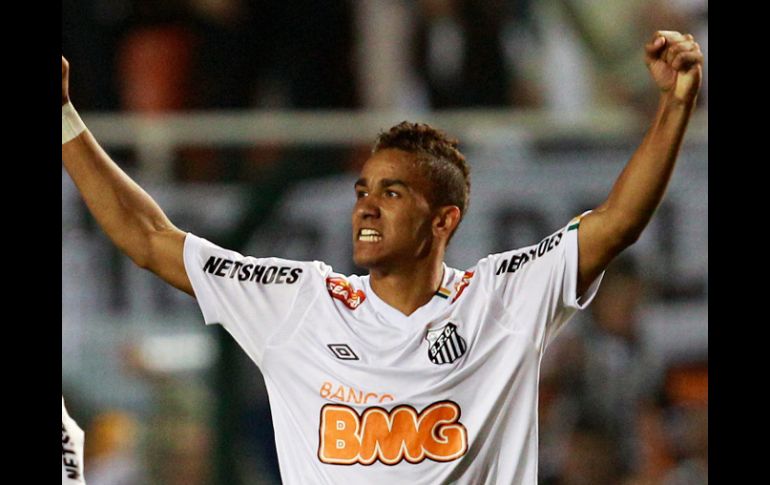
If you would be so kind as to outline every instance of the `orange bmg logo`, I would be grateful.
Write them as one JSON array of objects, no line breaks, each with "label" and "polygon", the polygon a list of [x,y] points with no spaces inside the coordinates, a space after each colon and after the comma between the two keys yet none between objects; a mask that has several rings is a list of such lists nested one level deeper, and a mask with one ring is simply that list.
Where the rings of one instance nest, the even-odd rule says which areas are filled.
[{"label": "orange bmg logo", "polygon": [[395,465],[404,460],[414,464],[422,462],[426,458],[441,462],[452,461],[464,455],[468,449],[467,430],[459,421],[461,411],[459,406],[451,401],[440,401],[429,406],[419,413],[412,406],[404,405],[396,407],[389,412],[381,407],[368,407],[361,416],[352,408],[346,405],[324,404],[320,414],[320,439],[318,455],[321,461],[328,464],[347,465],[355,464],[370,465],[376,461],[389,465]]}]

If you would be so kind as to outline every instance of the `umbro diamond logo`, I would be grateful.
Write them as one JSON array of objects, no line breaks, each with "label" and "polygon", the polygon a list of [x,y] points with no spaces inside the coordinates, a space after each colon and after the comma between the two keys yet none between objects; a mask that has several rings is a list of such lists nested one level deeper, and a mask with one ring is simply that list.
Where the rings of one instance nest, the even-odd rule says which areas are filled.
[{"label": "umbro diamond logo", "polygon": [[359,360],[359,358],[347,344],[328,344],[327,346],[336,357],[341,360]]}]

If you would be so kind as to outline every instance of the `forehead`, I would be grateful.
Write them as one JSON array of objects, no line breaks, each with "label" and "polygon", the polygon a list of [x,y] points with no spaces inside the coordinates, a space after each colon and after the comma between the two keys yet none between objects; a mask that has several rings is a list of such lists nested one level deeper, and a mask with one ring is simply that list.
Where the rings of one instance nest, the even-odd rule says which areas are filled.
[{"label": "forehead", "polygon": [[374,153],[365,163],[359,176],[369,184],[377,183],[380,179],[397,179],[409,182],[415,185],[420,185],[426,183],[425,179],[421,173],[418,159],[414,154],[397,149],[386,149]]}]

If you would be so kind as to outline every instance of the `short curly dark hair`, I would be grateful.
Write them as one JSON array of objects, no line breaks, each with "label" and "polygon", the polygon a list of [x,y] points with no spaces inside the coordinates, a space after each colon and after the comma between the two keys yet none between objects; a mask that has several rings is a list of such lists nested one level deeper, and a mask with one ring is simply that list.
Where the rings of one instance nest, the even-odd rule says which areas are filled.
[{"label": "short curly dark hair", "polygon": [[433,189],[428,199],[434,206],[455,205],[460,209],[462,218],[468,209],[470,196],[470,170],[465,158],[458,148],[459,142],[427,124],[404,121],[384,132],[380,133],[373,148],[372,154],[387,149],[397,149],[414,154],[424,175],[431,183]]}]

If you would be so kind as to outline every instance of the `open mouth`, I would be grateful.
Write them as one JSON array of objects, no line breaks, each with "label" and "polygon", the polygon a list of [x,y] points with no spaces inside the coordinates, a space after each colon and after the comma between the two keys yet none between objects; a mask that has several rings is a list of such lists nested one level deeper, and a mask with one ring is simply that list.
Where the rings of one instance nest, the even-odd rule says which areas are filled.
[{"label": "open mouth", "polygon": [[382,240],[382,237],[379,232],[373,229],[360,229],[358,235],[358,240],[365,242],[378,242]]}]

